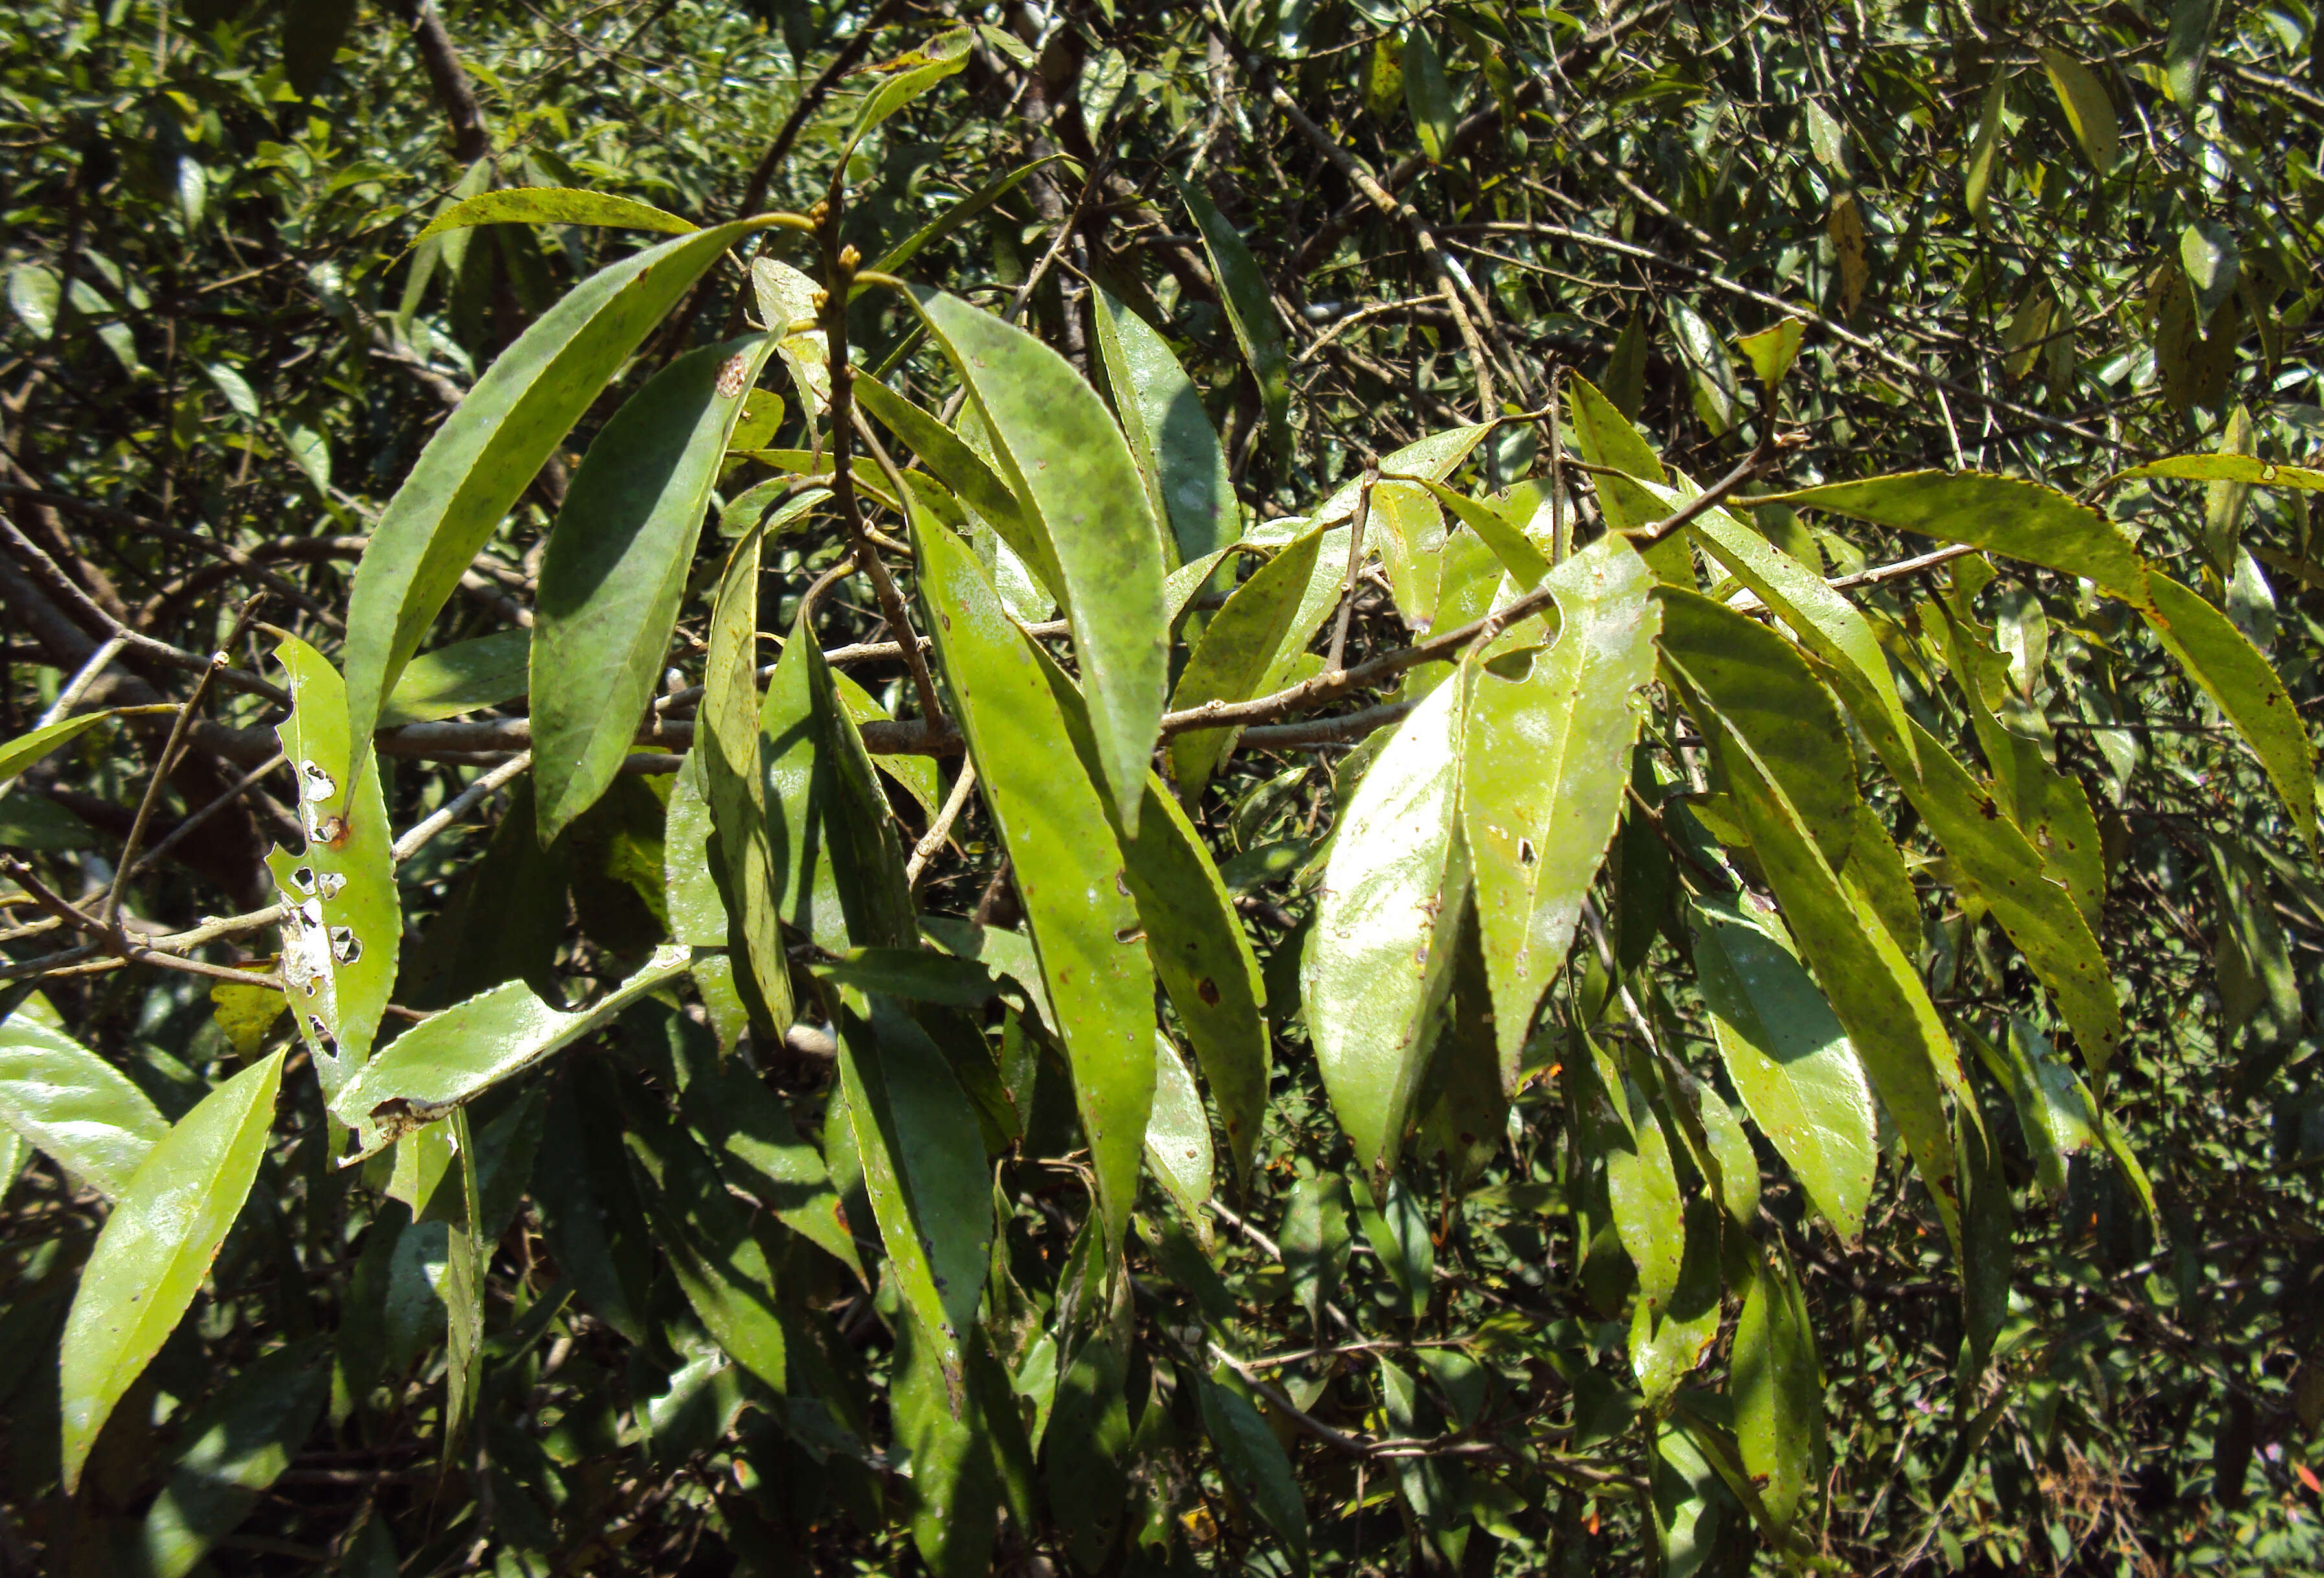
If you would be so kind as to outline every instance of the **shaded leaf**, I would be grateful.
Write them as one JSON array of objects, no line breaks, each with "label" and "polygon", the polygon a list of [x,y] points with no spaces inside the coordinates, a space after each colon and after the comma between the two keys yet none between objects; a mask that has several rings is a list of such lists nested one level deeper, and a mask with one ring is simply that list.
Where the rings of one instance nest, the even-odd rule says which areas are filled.
[{"label": "shaded leaf", "polygon": [[[1296,633],[1295,621],[1316,570],[1323,533],[1310,530],[1276,555],[1232,591],[1194,643],[1170,701],[1174,710],[1187,710],[1211,701],[1240,702],[1259,695],[1285,645]],[[1183,801],[1194,805],[1238,732],[1230,728],[1188,730],[1171,737],[1167,746],[1173,775]]]},{"label": "shaded leaf", "polygon": [[405,667],[379,717],[380,728],[439,720],[507,703],[525,696],[529,687],[532,632],[520,628],[456,641],[416,656]]},{"label": "shaded leaf", "polygon": [[2318,839],[2312,745],[2304,725],[2273,667],[2227,618],[2193,591],[2157,571],[2148,577],[2149,599],[2143,610],[2155,635],[2242,735],[2283,800],[2296,829],[2315,849]]},{"label": "shaded leaf", "polygon": [[1288,422],[1289,361],[1285,336],[1267,279],[1240,232],[1227,220],[1200,185],[1180,179],[1176,188],[1199,232],[1235,337],[1259,392],[1271,440],[1282,465],[1289,465],[1293,446]]},{"label": "shaded leaf", "polygon": [[1820,1483],[1825,1436],[1821,1370],[1802,1294],[1786,1257],[1753,1249],[1753,1276],[1735,1335],[1729,1389],[1735,1408],[1736,1436],[1744,1466],[1758,1489],[1761,1504],[1776,1525],[1787,1528],[1808,1508]]},{"label": "shaded leaf", "polygon": [[331,1376],[322,1339],[309,1338],[277,1348],[233,1376],[184,1426],[181,1446],[134,1539],[138,1578],[184,1578],[216,1543],[239,1525],[296,1456],[329,1398]]}]

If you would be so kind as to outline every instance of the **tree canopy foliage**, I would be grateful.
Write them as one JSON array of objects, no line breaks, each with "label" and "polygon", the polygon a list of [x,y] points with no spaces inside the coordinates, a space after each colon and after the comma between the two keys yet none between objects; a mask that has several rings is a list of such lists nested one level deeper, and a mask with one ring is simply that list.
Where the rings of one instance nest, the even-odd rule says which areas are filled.
[{"label": "tree canopy foliage", "polygon": [[2286,1573],[2324,1565],[2313,1452],[2324,1414],[2324,1106],[2310,960],[2324,952],[2311,715],[2320,703],[2324,40],[2308,0],[1852,0],[1845,6],[1276,0],[954,6],[949,0],[26,0],[0,22],[0,1573]]}]

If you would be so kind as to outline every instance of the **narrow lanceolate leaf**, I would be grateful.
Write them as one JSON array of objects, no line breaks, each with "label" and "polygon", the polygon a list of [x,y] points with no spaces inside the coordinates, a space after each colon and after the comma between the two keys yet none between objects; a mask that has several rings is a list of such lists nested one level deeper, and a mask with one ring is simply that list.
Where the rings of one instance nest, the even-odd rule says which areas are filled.
[{"label": "narrow lanceolate leaf", "polygon": [[730,1195],[712,1161],[683,1130],[649,1113],[628,1114],[623,1139],[651,1186],[641,1192],[654,1236],[687,1299],[713,1338],[742,1366],[779,1393],[787,1388],[786,1348],[771,1269],[752,1231],[752,1213]]},{"label": "narrow lanceolate leaf", "polygon": [[1697,518],[1692,528],[1703,549],[1786,622],[1806,647],[1827,663],[1852,670],[1877,703],[1879,715],[1868,728],[1883,724],[1911,752],[1911,733],[1889,664],[1868,622],[1858,609],[1810,568],[1721,510],[1712,510]]},{"label": "narrow lanceolate leaf", "polygon": [[677,235],[695,233],[699,227],[688,220],[644,202],[613,194],[571,189],[523,187],[493,191],[469,198],[441,211],[413,241],[414,246],[443,233],[482,225],[503,223],[559,224],[650,230]]},{"label": "narrow lanceolate leaf", "polygon": [[[1053,163],[1065,162],[1072,171],[1080,168],[1065,153],[1052,153],[1025,163],[990,182],[947,208],[935,219],[894,245],[872,266],[873,272],[894,274],[923,249],[950,235],[1035,173]],[[857,291],[873,288],[869,281],[858,281]]]},{"label": "narrow lanceolate leaf", "polygon": [[285,992],[327,1099],[364,1064],[395,983],[401,933],[400,903],[393,875],[392,837],[368,735],[350,732],[346,691],[337,672],[312,646],[286,635],[275,653],[289,678],[293,711],[276,731],[284,755],[296,777],[299,820],[307,845],[297,856],[278,847],[267,855],[268,867],[291,914],[282,927]]},{"label": "narrow lanceolate leaf", "polygon": [[1451,141],[1455,123],[1455,108],[1450,86],[1437,51],[1425,25],[1415,26],[1406,39],[1400,61],[1407,110],[1424,153],[1432,163],[1441,161]]},{"label": "narrow lanceolate leaf", "polygon": [[378,718],[381,728],[448,718],[526,696],[532,632],[519,628],[454,642],[414,657],[406,666]]},{"label": "narrow lanceolate leaf", "polygon": [[1517,1086],[1519,1056],[1542,994],[1565,961],[1582,907],[1618,821],[1640,713],[1634,693],[1652,679],[1660,614],[1649,595],[1654,579],[1629,544],[1610,532],[1550,572],[1547,581],[1559,603],[1559,632],[1548,651],[1515,654],[1472,669],[1461,747],[1461,817],[1476,881],[1476,900],[1505,1093]]},{"label": "narrow lanceolate leaf", "polygon": [[2097,173],[2102,177],[2112,171],[2119,152],[2119,129],[2116,115],[2103,82],[2090,69],[2060,49],[2036,47],[2072,132]]},{"label": "narrow lanceolate leaf", "polygon": [[952,28],[933,36],[920,47],[881,64],[878,69],[890,74],[862,101],[840,157],[843,162],[862,137],[938,83],[964,69],[975,35],[967,28]]},{"label": "narrow lanceolate leaf", "polygon": [[1046,535],[1039,531],[1010,485],[966,443],[932,415],[861,372],[853,379],[855,396],[869,412],[893,431],[927,466],[930,473],[988,524],[1028,565],[1054,594],[1061,578]]},{"label": "narrow lanceolate leaf", "polygon": [[1217,1452],[1225,1474],[1243,1503],[1254,1509],[1281,1542],[1294,1573],[1308,1570],[1307,1524],[1305,1503],[1288,1457],[1260,1412],[1238,1392],[1218,1382],[1194,1378],[1204,1428]]},{"label": "narrow lanceolate leaf", "polygon": [[777,1028],[788,1025],[792,1005],[787,962],[777,922],[779,891],[770,846],[755,666],[758,590],[762,531],[754,529],[737,542],[721,582],[713,609],[705,668],[705,693],[697,717],[696,744],[716,842],[732,938],[738,946],[737,974],[746,967],[750,982]]},{"label": "narrow lanceolate leaf", "polygon": [[169,1132],[170,1125],[143,1092],[110,1064],[62,1034],[30,1020],[20,1010],[0,1023],[0,1122],[111,1200],[118,1198],[153,1146]]},{"label": "narrow lanceolate leaf", "polygon": [[1965,205],[1973,221],[1982,221],[2000,146],[2003,115],[2006,106],[2007,75],[1998,73],[1985,97],[1970,152],[1964,185]]},{"label": "narrow lanceolate leaf", "polygon": [[1144,318],[1102,289],[1095,293],[1098,337],[1116,408],[1135,458],[1152,484],[1154,501],[1172,536],[1172,562],[1191,561],[1224,547],[1240,536],[1240,511],[1228,474],[1225,452],[1192,383],[1161,337]]},{"label": "narrow lanceolate leaf", "polygon": [[1698,982],[1729,1075],[1755,1122],[1780,1153],[1818,1211],[1846,1241],[1858,1238],[1875,1176],[1877,1155],[1877,1123],[1863,1069],[1831,1007],[1798,961],[1778,921],[1728,897],[1698,900],[1692,912],[1692,937]]},{"label": "narrow lanceolate leaf", "polygon": [[1637,427],[1606,395],[1580,375],[1568,374],[1568,415],[1582,457],[1591,465],[1608,466],[1644,482],[1666,485],[1670,478],[1657,456]]},{"label": "narrow lanceolate leaf", "polygon": [[1821,1476],[1825,1440],[1821,1370],[1802,1292],[1780,1250],[1773,1262],[1754,1248],[1754,1275],[1736,1332],[1729,1389],[1734,1405],[1736,1435],[1742,1460],[1768,1516],[1780,1527],[1788,1528],[1812,1500]]},{"label": "narrow lanceolate leaf", "polygon": [[274,1350],[240,1371],[185,1425],[181,1438],[185,1443],[170,1465],[168,1477],[133,1541],[141,1552],[133,1564],[141,1578],[184,1578],[218,1540],[239,1525],[296,1456],[331,1395],[331,1371],[326,1338],[307,1338]]},{"label": "narrow lanceolate leaf", "polygon": [[991,1194],[976,1112],[936,1045],[899,1004],[844,991],[838,1020],[841,1076],[872,1209],[906,1303],[923,1333],[936,1344],[944,1369],[957,1382],[982,1293],[992,1230]]},{"label": "narrow lanceolate leaf", "polygon": [[534,323],[493,363],[433,437],[384,512],[357,569],[349,600],[346,655],[350,736],[367,739],[401,673],[472,559],[573,425],[671,306],[734,240],[765,226],[748,219],[670,240],[611,265],[582,282]]},{"label": "narrow lanceolate leaf", "polygon": [[[1128,1221],[1152,1096],[1153,978],[1121,855],[1098,787],[1081,771],[1066,724],[1026,640],[1006,616],[993,586],[966,544],[921,512],[913,521],[920,585],[945,683],[979,775],[979,785],[1011,859],[1054,1023],[1067,1049],[1084,1132],[1089,1140],[1109,1244],[1120,1248]],[[1091,730],[1105,748],[1093,698]],[[1142,797],[1147,783],[1141,757],[1135,789]]]},{"label": "narrow lanceolate leaf", "polygon": [[[1520,528],[1499,512],[1432,480],[1423,484],[1441,505],[1452,511],[1458,520],[1477,533],[1521,590],[1533,590],[1549,572],[1550,562],[1538,546]],[[1441,617],[1442,596],[1441,592],[1439,625],[1448,623]]]},{"label": "narrow lanceolate leaf", "polygon": [[1954,863],[1958,882],[1980,897],[2058,1002],[2093,1070],[2103,1071],[2121,1041],[2123,1024],[2108,964],[2070,891],[2046,873],[2041,854],[1941,743],[1914,724],[1914,735],[1923,771],[1916,779],[1896,773],[1907,798]]},{"label": "narrow lanceolate leaf", "polygon": [[1665,586],[1657,591],[1663,611],[1662,651],[1749,744],[1765,768],[1775,777],[1835,870],[1844,864],[1856,826],[1857,768],[1838,706],[1796,650],[1771,629],[1694,592]]},{"label": "narrow lanceolate leaf", "polygon": [[[1310,530],[1261,567],[1231,593],[1195,642],[1171,700],[1174,710],[1185,710],[1213,701],[1241,701],[1258,695],[1293,630],[1293,623],[1317,567],[1322,531]],[[1168,745],[1172,771],[1183,801],[1195,804],[1234,736],[1232,728],[1191,730],[1173,736]]]},{"label": "narrow lanceolate leaf", "polygon": [[1291,459],[1291,440],[1287,420],[1290,365],[1286,341],[1267,279],[1243,238],[1196,182],[1178,181],[1179,192],[1200,233],[1235,337],[1259,392],[1272,442],[1285,465]]},{"label": "narrow lanceolate leaf", "polygon": [[2244,455],[2216,453],[2175,456],[2127,469],[2107,479],[2108,487],[2126,480],[2150,478],[2171,478],[2281,487],[2302,491],[2324,491],[2324,470],[2275,463]]},{"label": "narrow lanceolate leaf", "polygon": [[581,1037],[609,1024],[631,1003],[688,970],[692,951],[680,945],[659,948],[644,966],[587,1008],[568,1013],[552,1007],[520,981],[505,982],[410,1029],[340,1091],[331,1105],[334,1114],[358,1131],[359,1153],[370,1155],[418,1127],[447,1117],[453,1110]]},{"label": "narrow lanceolate leaf", "polygon": [[615,777],[655,689],[729,435],[772,344],[762,336],[689,351],[649,381],[619,409],[590,445],[556,523],[540,571],[530,662],[530,702],[538,834],[544,846],[603,794]]},{"label": "narrow lanceolate leaf", "polygon": [[2290,811],[2295,827],[2314,847],[2317,829],[2311,744],[2304,725],[2273,667],[2222,613],[2179,582],[2156,571],[2148,577],[2149,600],[2144,613],[2159,640],[2234,725],[2255,753]]},{"label": "narrow lanceolate leaf", "polygon": [[106,709],[72,716],[34,730],[0,744],[0,783],[5,783],[87,730],[116,715],[112,709]]},{"label": "narrow lanceolate leaf", "polygon": [[[1490,429],[1489,424],[1478,424],[1434,432],[1380,458],[1380,475],[1413,482],[1443,482],[1461,466]],[[1336,525],[1351,518],[1361,489],[1361,476],[1355,476],[1337,486],[1305,521],[1269,523],[1281,534],[1273,540],[1289,540],[1291,535],[1315,525]],[[1346,538],[1339,539],[1340,558],[1331,558],[1331,544],[1326,541],[1323,564],[1336,568],[1344,564]]]},{"label": "narrow lanceolate leaf", "polygon": [[1340,820],[1323,879],[1302,980],[1307,1021],[1327,1091],[1362,1166],[1379,1175],[1392,1167],[1405,1138],[1454,961],[1461,909],[1468,901],[1470,858],[1457,826],[1462,758],[1460,684],[1446,684],[1433,691],[1396,730],[1357,786]]},{"label": "narrow lanceolate leaf", "polygon": [[[1210,1080],[1239,1177],[1246,1176],[1259,1136],[1268,1080],[1268,1036],[1261,1013],[1265,994],[1259,968],[1229,894],[1198,833],[1158,780],[1149,774],[1139,835],[1133,840],[1114,825],[1125,875],[1150,960]],[[1095,780],[1095,744],[1082,697],[1055,660],[1038,646],[1032,648],[1085,772]]]},{"label": "narrow lanceolate leaf", "polygon": [[1960,1237],[1958,1169],[1943,1102],[1947,1091],[1966,1101],[1966,1086],[1956,1054],[1919,974],[1874,911],[1848,890],[1827,863],[1796,811],[1744,741],[1714,716],[1703,721],[1733,789],[1756,854],[1782,907],[1783,913],[1858,1055],[1876,1094],[1895,1121],[1958,1250]]},{"label": "narrow lanceolate leaf", "polygon": [[1596,1129],[1602,1141],[1608,1190],[1617,1236],[1636,1267],[1641,1297],[1658,1314],[1671,1308],[1678,1288],[1685,1243],[1684,1205],[1667,1135],[1653,1105],[1610,1057],[1592,1044],[1590,1047],[1591,1068],[1576,1071],[1584,1091],[1606,1103]]},{"label": "narrow lanceolate leaf", "polygon": [[1146,1157],[1162,1185],[1189,1222],[1199,1221],[1213,1186],[1213,1158],[1208,1119],[1192,1074],[1168,1038],[1157,1030],[1155,1039],[1156,1085],[1153,1107],[1144,1139]]},{"label": "narrow lanceolate leaf", "polygon": [[995,459],[1038,525],[1059,574],[1055,586],[1066,612],[1104,769],[1103,783],[1132,836],[1167,687],[1167,645],[1160,540],[1134,460],[1103,402],[1065,359],[1030,336],[949,294],[922,290],[914,293],[921,312],[971,391],[992,437]]},{"label": "narrow lanceolate leaf", "polygon": [[1831,484],[1763,497],[1765,501],[1811,508],[1981,549],[2088,579],[2115,596],[2142,606],[2146,601],[2146,570],[2127,535],[2117,523],[2054,489],[2034,483],[1986,474],[1925,471]]},{"label": "narrow lanceolate leaf", "polygon": [[63,1484],[69,1494],[107,1417],[174,1329],[200,1287],[256,1176],[273,1114],[284,1053],[278,1052],[213,1090],[157,1143],[122,1190],[83,1271],[66,1326],[60,1353]]}]

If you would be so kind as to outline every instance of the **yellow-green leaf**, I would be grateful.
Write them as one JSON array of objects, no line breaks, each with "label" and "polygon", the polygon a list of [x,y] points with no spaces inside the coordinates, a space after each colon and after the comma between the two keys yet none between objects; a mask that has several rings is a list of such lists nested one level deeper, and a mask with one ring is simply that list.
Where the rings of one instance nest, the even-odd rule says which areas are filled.
[{"label": "yellow-green leaf", "polygon": [[146,1095],[113,1066],[59,1031],[38,1022],[21,1008],[0,1024],[0,1122],[107,1198],[117,1199],[154,1145],[169,1132],[170,1125]]},{"label": "yellow-green leaf", "polygon": [[2289,810],[2294,827],[2314,848],[2318,839],[2312,745],[2304,724],[2273,668],[2221,612],[2171,577],[2154,571],[2148,578],[2149,597],[2143,611],[2158,639],[2237,730],[2258,760]]},{"label": "yellow-green leaf", "polygon": [[699,230],[693,222],[649,204],[615,194],[572,189],[521,187],[486,192],[457,202],[437,215],[414,240],[413,246],[446,232],[484,225],[504,223],[556,224],[649,230],[680,235]]}]

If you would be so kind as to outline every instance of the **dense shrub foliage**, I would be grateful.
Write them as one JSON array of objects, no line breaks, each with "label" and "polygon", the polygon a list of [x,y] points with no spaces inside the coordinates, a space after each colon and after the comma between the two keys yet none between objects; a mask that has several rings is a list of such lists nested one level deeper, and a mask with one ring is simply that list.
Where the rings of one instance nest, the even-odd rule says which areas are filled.
[{"label": "dense shrub foliage", "polygon": [[2304,1],[1547,6],[1306,0],[1170,8],[687,0],[31,0],[0,21],[0,1573],[1186,1573],[2296,1572],[2324,1564],[2312,1448],[2324,1417],[2324,1121],[2309,965],[2324,949],[2313,743],[2324,574],[2316,329],[2324,44]]}]

